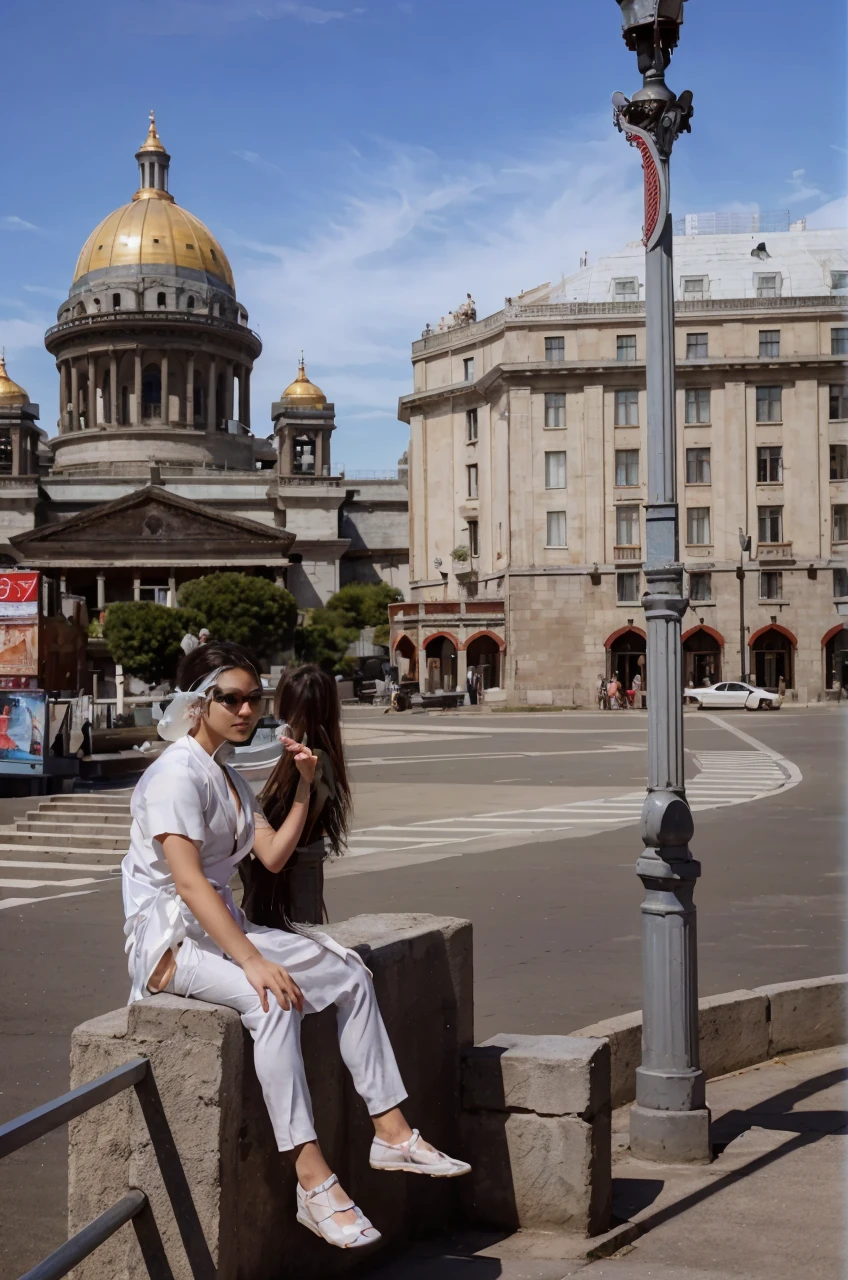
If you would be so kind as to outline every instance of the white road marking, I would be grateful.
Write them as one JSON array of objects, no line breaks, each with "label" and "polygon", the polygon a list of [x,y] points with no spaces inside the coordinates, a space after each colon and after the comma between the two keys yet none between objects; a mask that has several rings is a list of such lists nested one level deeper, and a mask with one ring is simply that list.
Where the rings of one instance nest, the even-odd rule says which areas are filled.
[{"label": "white road marking", "polygon": [[97,890],[78,890],[68,893],[30,898],[13,898],[0,900],[0,910],[77,896],[85,896],[97,892]]},{"label": "white road marking", "polygon": [[100,871],[107,869],[105,864],[54,863],[35,861],[24,861],[0,859],[0,871],[4,868],[21,869],[56,870],[65,870],[74,871],[78,870],[93,871]]},{"label": "white road marking", "polygon": [[346,760],[347,768],[371,765],[400,765],[409,763],[484,760],[553,757],[577,755],[582,756],[599,754],[606,755],[635,752],[643,752],[644,747],[618,744],[585,750],[488,752],[470,751],[463,754],[443,754],[437,750],[426,755],[415,756],[399,755],[388,757],[371,757]]},{"label": "white road marking", "polygon": [[30,889],[48,887],[76,887],[100,882],[98,878],[86,877],[63,880],[39,880],[0,878],[0,889],[18,889],[25,888]]}]

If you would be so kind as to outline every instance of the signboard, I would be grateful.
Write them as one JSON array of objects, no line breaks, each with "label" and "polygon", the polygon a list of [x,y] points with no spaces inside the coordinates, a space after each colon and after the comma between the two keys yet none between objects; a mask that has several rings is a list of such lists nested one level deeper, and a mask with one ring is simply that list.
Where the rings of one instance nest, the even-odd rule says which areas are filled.
[{"label": "signboard", "polygon": [[0,677],[36,676],[39,668],[40,576],[39,572],[23,571],[0,572]]},{"label": "signboard", "polygon": [[46,694],[41,691],[0,692],[0,773],[42,773],[44,764],[47,701]]}]

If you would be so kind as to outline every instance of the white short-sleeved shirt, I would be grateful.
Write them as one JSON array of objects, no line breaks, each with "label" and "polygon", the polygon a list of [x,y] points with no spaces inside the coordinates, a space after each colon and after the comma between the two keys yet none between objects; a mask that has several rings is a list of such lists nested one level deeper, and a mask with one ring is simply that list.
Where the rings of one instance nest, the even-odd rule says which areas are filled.
[{"label": "white short-sleeved shirt", "polygon": [[[198,846],[203,871],[237,919],[241,916],[227,887],[237,863],[252,850],[256,822],[267,824],[258,802],[244,779],[226,763],[228,743],[211,757],[190,735],[173,742],[147,770],[135,788],[131,805],[132,822],[129,851],[122,863],[123,896],[126,919],[127,950],[133,987],[131,1000],[142,998],[149,978],[165,951],[188,936],[199,939],[205,932],[177,894],[171,871],[157,837],[173,834],[185,836]],[[237,810],[229,784],[240,799]]]}]

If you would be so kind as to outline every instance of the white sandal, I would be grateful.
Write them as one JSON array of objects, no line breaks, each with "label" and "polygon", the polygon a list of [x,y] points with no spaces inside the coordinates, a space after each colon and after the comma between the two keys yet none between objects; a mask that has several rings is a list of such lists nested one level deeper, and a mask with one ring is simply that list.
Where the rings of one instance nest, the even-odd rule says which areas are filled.
[{"label": "white sandal", "polygon": [[[315,1189],[307,1191],[298,1183],[297,1188],[297,1221],[331,1245],[341,1248],[361,1248],[374,1246],[382,1239],[381,1234],[362,1213],[352,1200],[342,1204],[334,1204],[331,1197],[331,1189],[338,1184],[338,1177],[334,1174]],[[356,1223],[341,1224],[334,1221],[334,1215],[353,1209],[357,1215]]]},{"label": "white sandal", "polygon": [[420,1132],[414,1129],[411,1138],[402,1144],[392,1145],[374,1137],[370,1154],[370,1165],[373,1169],[389,1171],[403,1171],[437,1178],[451,1178],[465,1175],[471,1171],[470,1164],[450,1157],[442,1152],[420,1146]]}]

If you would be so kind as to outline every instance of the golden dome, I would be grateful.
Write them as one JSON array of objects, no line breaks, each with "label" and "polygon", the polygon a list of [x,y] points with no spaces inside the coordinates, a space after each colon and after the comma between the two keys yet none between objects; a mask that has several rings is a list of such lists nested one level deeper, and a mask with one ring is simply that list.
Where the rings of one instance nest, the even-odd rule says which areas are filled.
[{"label": "golden dome", "polygon": [[28,393],[8,376],[5,361],[5,353],[1,353],[0,358],[0,405],[10,405],[30,403]]},{"label": "golden dome", "polygon": [[144,199],[123,206],[104,219],[89,237],[80,253],[74,274],[74,283],[90,272],[103,268],[143,264],[153,266],[165,264],[205,271],[235,289],[233,274],[226,255],[217,240],[203,223],[191,213],[168,200]]},{"label": "golden dome", "polygon": [[289,385],[283,393],[281,400],[297,408],[323,408],[327,403],[327,399],[323,392],[307,378],[303,357],[301,357],[297,377],[295,381]]},{"label": "golden dome", "polygon": [[141,152],[160,152],[165,153],[165,148],[159,137],[156,127],[154,112],[151,110],[149,118],[150,122],[149,126],[148,135],[139,150]]}]

